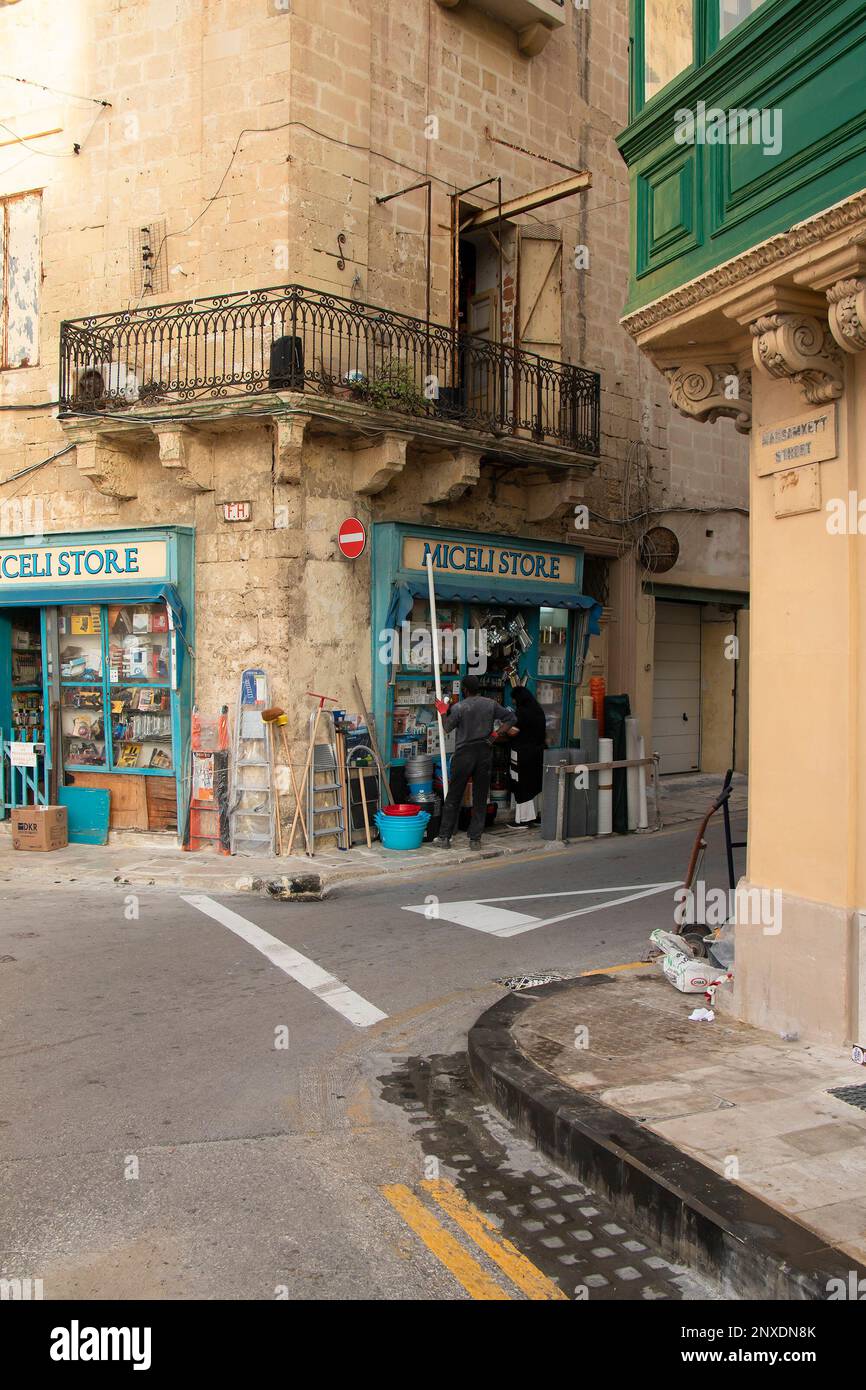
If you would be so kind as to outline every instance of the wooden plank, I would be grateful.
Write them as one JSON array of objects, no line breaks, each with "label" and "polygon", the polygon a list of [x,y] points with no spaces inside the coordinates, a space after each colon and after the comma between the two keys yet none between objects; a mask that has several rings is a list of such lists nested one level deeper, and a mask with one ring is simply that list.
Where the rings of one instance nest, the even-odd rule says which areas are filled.
[{"label": "wooden plank", "polygon": [[146,786],[146,791],[148,826],[149,830],[177,830],[177,808],[176,785],[174,778],[149,777],[144,779]]},{"label": "wooden plank", "polygon": [[75,772],[67,774],[67,782],[78,787],[105,787],[111,792],[111,799],[109,829],[114,830],[125,829],[148,830],[148,816],[146,783],[152,779],[131,775]]}]

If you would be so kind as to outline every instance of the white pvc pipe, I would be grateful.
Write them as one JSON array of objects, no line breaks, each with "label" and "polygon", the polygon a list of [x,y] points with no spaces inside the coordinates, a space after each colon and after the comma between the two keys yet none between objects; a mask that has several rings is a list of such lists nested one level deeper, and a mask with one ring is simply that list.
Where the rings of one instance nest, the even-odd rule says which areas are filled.
[{"label": "white pvc pipe", "polygon": [[[608,835],[612,833],[613,770],[601,770],[599,774],[598,791],[598,836]],[[598,762],[604,763],[613,761],[613,740],[608,738],[600,738],[598,742]]]},{"label": "white pvc pipe", "polygon": [[[646,781],[646,766],[641,766],[638,770],[638,815],[637,830],[648,830],[648,815]],[[638,750],[637,757],[641,759],[645,758],[645,741],[643,736],[639,736],[637,742]]]},{"label": "white pvc pipe", "polygon": [[[428,553],[426,561],[428,582],[432,653],[436,700],[441,702],[442,694],[440,670],[438,632],[432,554]],[[443,792],[445,796],[448,792],[448,776],[444,726],[442,716],[437,708],[437,720],[441,765]]]},{"label": "white pvc pipe", "polygon": [[[634,831],[638,828],[639,810],[639,780],[637,767],[631,767],[626,770],[627,804],[627,821],[629,833]],[[631,760],[638,758],[639,722],[636,717],[627,717],[625,721],[626,747],[626,759]]]}]

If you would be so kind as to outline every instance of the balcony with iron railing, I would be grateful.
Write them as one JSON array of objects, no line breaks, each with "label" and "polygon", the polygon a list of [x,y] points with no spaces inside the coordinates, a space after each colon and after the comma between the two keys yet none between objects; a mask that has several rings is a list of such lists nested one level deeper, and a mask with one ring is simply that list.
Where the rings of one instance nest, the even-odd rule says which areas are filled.
[{"label": "balcony with iron railing", "polygon": [[600,381],[597,373],[380,308],[293,285],[165,304],[155,304],[61,323],[59,400],[61,417],[104,416],[123,419],[177,413],[179,407],[195,403],[236,404],[268,394],[295,392],[426,422],[456,426],[474,433],[596,457],[599,453]]}]

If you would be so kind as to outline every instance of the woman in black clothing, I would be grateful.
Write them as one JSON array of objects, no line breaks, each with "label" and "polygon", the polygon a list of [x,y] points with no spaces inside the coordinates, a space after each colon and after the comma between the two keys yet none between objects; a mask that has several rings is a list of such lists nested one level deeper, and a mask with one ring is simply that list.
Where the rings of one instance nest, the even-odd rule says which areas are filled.
[{"label": "woman in black clothing", "polygon": [[523,687],[516,687],[511,694],[516,714],[516,726],[507,731],[511,740],[510,763],[510,787],[516,803],[514,823],[509,828],[523,829],[539,820],[534,799],[541,793],[543,778],[543,753],[546,742],[546,722],[543,709],[529,690]]}]

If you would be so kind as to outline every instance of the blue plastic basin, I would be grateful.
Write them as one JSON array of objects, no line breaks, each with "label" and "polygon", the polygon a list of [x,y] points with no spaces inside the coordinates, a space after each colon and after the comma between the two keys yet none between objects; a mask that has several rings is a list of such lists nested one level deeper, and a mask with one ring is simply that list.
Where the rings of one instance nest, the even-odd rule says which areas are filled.
[{"label": "blue plastic basin", "polygon": [[421,846],[430,817],[429,813],[423,811],[411,816],[389,816],[378,810],[375,817],[382,844],[387,848],[398,850],[416,849]]}]

